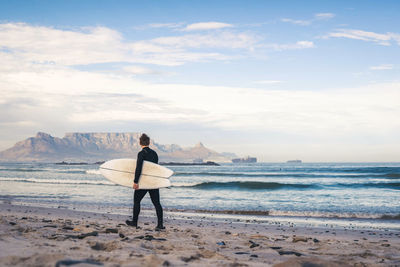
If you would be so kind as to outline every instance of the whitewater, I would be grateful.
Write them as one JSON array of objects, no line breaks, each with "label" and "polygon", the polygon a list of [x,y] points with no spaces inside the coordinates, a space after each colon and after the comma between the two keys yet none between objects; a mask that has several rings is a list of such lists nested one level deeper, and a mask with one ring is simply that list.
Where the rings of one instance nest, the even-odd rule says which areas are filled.
[{"label": "whitewater", "polygon": [[[342,218],[379,220],[388,219],[400,224],[400,163],[306,163],[298,164],[276,163],[257,163],[255,164],[223,164],[219,166],[169,166],[176,174],[171,177],[172,187],[160,191],[162,204],[166,210],[174,211],[207,212],[231,214],[281,216],[316,218]],[[65,207],[78,210],[105,209],[109,211],[131,214],[133,190],[113,184],[102,176],[98,170],[99,165],[58,165],[51,163],[0,163],[0,201],[7,203],[56,207]],[[152,205],[149,198],[144,198],[143,207],[151,209]]]}]

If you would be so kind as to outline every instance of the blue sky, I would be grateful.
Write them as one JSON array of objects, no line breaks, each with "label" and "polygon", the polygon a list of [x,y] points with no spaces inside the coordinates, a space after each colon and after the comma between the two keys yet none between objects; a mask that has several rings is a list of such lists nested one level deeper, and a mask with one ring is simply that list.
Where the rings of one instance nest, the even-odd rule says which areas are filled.
[{"label": "blue sky", "polygon": [[398,1],[104,1],[0,1],[0,83],[1,89],[0,112],[0,149],[6,149],[18,141],[43,131],[59,136],[72,131],[124,131],[147,132],[159,142],[189,146],[199,141],[216,150],[234,152],[240,155],[253,155],[264,161],[282,161],[299,157],[306,161],[398,161],[400,154],[400,122],[400,89],[399,72],[400,24],[398,13],[400,5]]}]

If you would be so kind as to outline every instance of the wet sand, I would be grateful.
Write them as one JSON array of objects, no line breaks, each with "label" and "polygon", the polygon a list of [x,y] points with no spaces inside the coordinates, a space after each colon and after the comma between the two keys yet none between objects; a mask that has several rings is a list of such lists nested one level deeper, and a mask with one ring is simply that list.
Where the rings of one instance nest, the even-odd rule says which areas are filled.
[{"label": "wet sand", "polygon": [[248,223],[234,220],[215,221],[197,216],[175,216],[166,212],[165,231],[161,232],[154,231],[156,217],[140,215],[140,230],[124,225],[128,216],[86,212],[63,209],[23,206],[7,204],[0,204],[0,266],[400,266],[400,231],[358,229],[300,226],[293,224]]}]

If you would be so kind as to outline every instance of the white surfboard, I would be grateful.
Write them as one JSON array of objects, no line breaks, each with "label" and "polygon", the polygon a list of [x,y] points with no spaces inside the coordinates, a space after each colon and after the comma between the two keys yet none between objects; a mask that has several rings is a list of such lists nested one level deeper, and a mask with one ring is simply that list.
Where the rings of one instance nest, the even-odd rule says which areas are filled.
[{"label": "white surfboard", "polygon": [[[136,163],[136,159],[130,159],[126,158],[124,159],[116,159],[108,161],[103,164],[99,167],[100,171],[105,178],[117,184],[128,187],[132,188],[134,180],[135,175]],[[173,174],[173,171],[167,168],[154,163],[148,161],[144,161],[143,164],[142,173],[139,180],[139,189],[154,189],[168,187],[172,185],[169,179]]]}]

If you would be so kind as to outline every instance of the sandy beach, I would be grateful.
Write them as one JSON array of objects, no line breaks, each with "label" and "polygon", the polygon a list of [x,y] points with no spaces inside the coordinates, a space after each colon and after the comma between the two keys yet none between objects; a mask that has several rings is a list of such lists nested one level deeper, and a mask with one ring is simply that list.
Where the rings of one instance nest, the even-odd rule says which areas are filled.
[{"label": "sandy beach", "polygon": [[162,232],[154,232],[155,216],[141,215],[140,220],[141,229],[136,229],[123,224],[128,216],[77,211],[59,208],[50,208],[0,204],[1,213],[0,222],[0,266],[180,266],[400,266],[400,235],[399,231],[333,228],[328,226],[324,228],[301,226],[293,224],[239,222],[234,220],[214,221],[208,217],[175,216],[171,213],[166,212],[166,230]]}]

